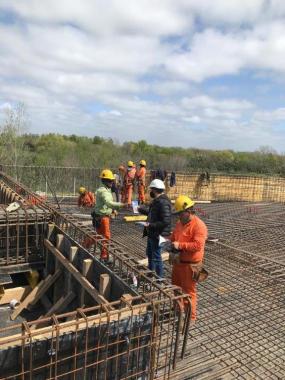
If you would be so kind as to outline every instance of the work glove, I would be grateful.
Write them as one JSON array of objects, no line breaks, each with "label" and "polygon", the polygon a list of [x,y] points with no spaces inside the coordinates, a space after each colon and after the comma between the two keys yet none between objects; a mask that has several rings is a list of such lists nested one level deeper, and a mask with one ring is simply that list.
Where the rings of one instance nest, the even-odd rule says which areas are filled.
[{"label": "work glove", "polygon": [[169,264],[171,265],[175,264],[179,264],[180,262],[180,258],[179,254],[172,252],[170,252],[169,255]]},{"label": "work glove", "polygon": [[173,243],[174,242],[172,242],[168,240],[168,241],[163,242],[161,245],[163,251],[171,252],[175,254],[179,253],[181,251],[178,249],[176,249]]}]

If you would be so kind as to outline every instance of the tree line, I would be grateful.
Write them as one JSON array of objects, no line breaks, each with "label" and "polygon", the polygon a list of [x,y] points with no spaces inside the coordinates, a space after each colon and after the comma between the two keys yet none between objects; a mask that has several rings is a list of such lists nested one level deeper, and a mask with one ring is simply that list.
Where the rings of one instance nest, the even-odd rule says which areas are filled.
[{"label": "tree line", "polygon": [[122,163],[132,160],[136,162],[145,159],[149,168],[161,168],[172,171],[192,171],[196,172],[203,171],[248,174],[261,174],[285,176],[285,157],[266,147],[254,152],[237,152],[230,150],[211,150],[191,148],[165,147],[149,144],[145,141],[119,143],[111,139],[107,139],[97,136],[90,138],[85,136],[49,134],[40,135],[26,134],[15,136],[11,132],[7,133],[2,131],[0,135],[0,154],[1,164],[14,165],[57,166],[80,167],[94,167],[98,168],[107,167],[115,168]]},{"label": "tree line", "polygon": [[166,147],[149,144],[143,140],[136,142],[126,142],[122,144],[110,138],[77,136],[77,135],[44,134],[40,135],[25,133],[25,122],[24,109],[21,104],[16,109],[8,112],[5,121],[0,124],[0,161],[2,165],[14,165],[57,166],[97,168],[109,167],[114,168],[130,160],[137,162],[142,159],[146,159],[148,168],[156,169],[160,168],[172,171],[178,171],[195,172],[206,171],[218,173],[252,174],[285,176],[285,155],[279,154],[270,147],[264,147],[254,152],[238,152],[231,150],[213,150],[192,148]]}]

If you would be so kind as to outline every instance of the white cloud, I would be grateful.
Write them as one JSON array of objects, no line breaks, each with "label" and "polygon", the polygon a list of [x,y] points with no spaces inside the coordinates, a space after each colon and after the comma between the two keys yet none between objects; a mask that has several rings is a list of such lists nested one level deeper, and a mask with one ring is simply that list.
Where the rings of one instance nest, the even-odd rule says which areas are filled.
[{"label": "white cloud", "polygon": [[263,24],[258,24],[252,29],[239,29],[235,31],[226,33],[216,29],[207,29],[194,35],[192,40],[189,43],[189,50],[170,55],[166,61],[166,69],[175,76],[182,78],[199,82],[215,76],[230,74],[237,74],[243,69],[262,69],[279,72],[285,75],[285,26],[284,21],[274,21]]},{"label": "white cloud", "polygon": [[[230,75],[238,76],[244,70],[250,70],[256,78],[261,72],[285,78],[285,2],[278,0],[230,0],[202,0],[140,0],[136,1],[112,0],[105,2],[98,0],[73,1],[1,0],[0,11],[9,10],[17,14],[13,22],[0,22],[0,104],[13,104],[19,101],[24,102],[29,110],[32,132],[45,132],[50,131],[92,135],[96,134],[128,140],[144,138],[151,142],[173,145],[254,149],[258,146],[273,143],[279,148],[284,141],[283,134],[273,134],[272,124],[284,120],[284,107],[279,104],[272,110],[260,110],[256,104],[254,91],[232,96],[230,84],[217,81],[210,97],[205,80]],[[264,86],[270,87],[270,79],[264,75],[265,81]],[[220,88],[227,96],[216,96]]]}]

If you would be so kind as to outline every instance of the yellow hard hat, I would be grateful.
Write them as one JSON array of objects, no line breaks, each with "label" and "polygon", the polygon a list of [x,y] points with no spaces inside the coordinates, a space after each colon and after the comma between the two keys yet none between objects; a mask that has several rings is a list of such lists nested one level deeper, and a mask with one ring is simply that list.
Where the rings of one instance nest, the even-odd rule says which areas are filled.
[{"label": "yellow hard hat", "polygon": [[100,178],[102,179],[113,180],[115,179],[113,174],[111,170],[107,169],[104,169],[101,173]]},{"label": "yellow hard hat", "polygon": [[174,207],[175,209],[175,213],[179,213],[184,211],[188,209],[193,206],[194,206],[195,202],[191,199],[188,197],[184,195],[179,195],[175,201]]},{"label": "yellow hard hat", "polygon": [[86,188],[82,186],[79,188],[79,194],[84,194],[86,192]]},{"label": "yellow hard hat", "polygon": [[146,166],[146,161],[145,160],[141,160],[140,163],[140,165],[145,166]]},{"label": "yellow hard hat", "polygon": [[128,161],[127,166],[129,167],[133,167],[134,166],[134,162],[132,161]]}]

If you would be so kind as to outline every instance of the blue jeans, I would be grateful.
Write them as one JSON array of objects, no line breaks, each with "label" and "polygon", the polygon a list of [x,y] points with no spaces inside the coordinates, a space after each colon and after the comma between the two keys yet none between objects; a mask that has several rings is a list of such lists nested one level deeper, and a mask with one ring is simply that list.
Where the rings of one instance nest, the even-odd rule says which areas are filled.
[{"label": "blue jeans", "polygon": [[148,268],[151,270],[155,271],[159,277],[163,277],[163,264],[161,254],[161,247],[159,247],[158,242],[159,244],[159,240],[155,238],[150,238],[148,237],[147,243],[146,254],[148,258]]}]

